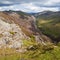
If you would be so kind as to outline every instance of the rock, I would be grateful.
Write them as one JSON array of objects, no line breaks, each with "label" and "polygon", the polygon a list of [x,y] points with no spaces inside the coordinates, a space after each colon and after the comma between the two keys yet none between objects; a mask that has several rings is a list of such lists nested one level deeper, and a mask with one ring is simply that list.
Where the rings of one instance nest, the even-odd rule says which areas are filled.
[{"label": "rock", "polygon": [[6,47],[11,48],[21,48],[22,44],[23,46],[22,40],[27,38],[27,36],[23,33],[21,29],[17,24],[13,23],[11,23],[11,24],[6,22],[1,19],[0,20],[0,36],[1,34],[0,39],[0,48],[4,47],[8,48]]}]

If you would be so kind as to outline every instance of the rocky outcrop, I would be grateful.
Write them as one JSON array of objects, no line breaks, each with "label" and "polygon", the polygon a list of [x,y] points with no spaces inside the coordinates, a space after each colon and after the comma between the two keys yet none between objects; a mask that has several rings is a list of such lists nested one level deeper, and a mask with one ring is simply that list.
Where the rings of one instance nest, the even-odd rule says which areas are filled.
[{"label": "rocky outcrop", "polygon": [[0,48],[4,47],[5,48],[21,48],[21,47],[23,44],[22,40],[24,39],[28,39],[28,36],[27,36],[23,33],[21,29],[17,24],[13,23],[10,24],[4,21],[0,18]]},{"label": "rocky outcrop", "polygon": [[[37,26],[36,26],[36,20],[35,17],[31,15],[26,15],[26,14],[20,14],[20,12],[18,13],[14,11],[11,12],[11,11],[8,11],[6,12],[5,10],[4,12],[0,12],[0,17],[3,20],[3,23],[2,24],[3,24],[3,26],[6,26],[6,27],[4,27],[4,29],[2,30],[3,31],[3,30],[5,31],[4,29],[6,29],[8,31],[4,32],[4,34],[7,34],[8,35],[7,37],[7,40],[9,40],[8,38],[8,36],[11,37],[14,35],[13,39],[9,41],[12,41],[12,46],[10,44],[9,47],[12,47],[12,46],[16,47],[17,46],[21,45],[19,44],[21,42],[22,38],[25,38],[27,39],[33,35],[35,37],[35,39],[37,42],[44,43],[45,41],[50,41],[50,38],[47,39],[46,35],[44,38],[42,33],[41,33],[41,31],[39,31],[39,29],[37,28]],[[16,33],[16,31],[19,31]],[[4,25],[5,23],[6,25]],[[10,32],[8,32],[10,30]],[[18,41],[16,42],[16,40]],[[15,46],[15,44],[17,45]],[[12,29],[12,32],[11,32]],[[5,32],[8,32],[8,33]],[[4,21],[6,21],[4,22]],[[19,33],[19,32],[21,32]],[[10,35],[12,35],[10,36]],[[17,39],[15,40],[15,39]],[[21,39],[19,40],[19,39]],[[8,35],[9,34],[9,35]],[[10,39],[11,39],[11,38]],[[49,39],[49,40],[48,39]],[[5,40],[4,41],[5,41]],[[15,40],[15,41],[14,40]],[[7,41],[8,42],[8,41]],[[16,42],[16,43],[15,43]],[[5,43],[6,44],[6,43]],[[14,43],[14,44],[13,44]]]}]

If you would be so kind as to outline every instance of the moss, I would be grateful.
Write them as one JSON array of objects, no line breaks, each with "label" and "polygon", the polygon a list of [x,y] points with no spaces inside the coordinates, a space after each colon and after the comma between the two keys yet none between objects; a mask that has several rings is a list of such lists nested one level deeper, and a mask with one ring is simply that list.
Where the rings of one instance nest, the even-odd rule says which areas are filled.
[{"label": "moss", "polygon": [[10,34],[15,35],[13,34],[18,33],[16,32],[10,31]]}]

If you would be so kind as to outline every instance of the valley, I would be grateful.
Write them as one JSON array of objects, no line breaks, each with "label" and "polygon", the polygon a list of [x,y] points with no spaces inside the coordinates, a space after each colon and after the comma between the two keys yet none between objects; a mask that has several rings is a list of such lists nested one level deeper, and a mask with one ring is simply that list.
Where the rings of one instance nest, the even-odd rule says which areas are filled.
[{"label": "valley", "polygon": [[60,17],[59,19],[60,15],[59,16],[60,12],[50,12],[52,11],[48,12],[48,10],[46,13],[42,14],[37,17],[37,25],[38,27],[42,32],[44,34],[51,38],[53,41],[54,43],[55,41],[55,43],[60,41]]},{"label": "valley", "polygon": [[20,11],[13,11],[9,10],[11,11],[0,11],[0,59],[3,60],[60,60],[60,12],[56,12],[46,11],[40,13],[40,12],[38,13],[30,14]]}]

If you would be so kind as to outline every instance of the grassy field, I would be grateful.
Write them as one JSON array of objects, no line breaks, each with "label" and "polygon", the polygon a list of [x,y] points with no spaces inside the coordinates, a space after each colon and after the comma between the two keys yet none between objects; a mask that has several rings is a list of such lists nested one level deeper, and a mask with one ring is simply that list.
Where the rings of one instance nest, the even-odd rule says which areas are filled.
[{"label": "grassy field", "polygon": [[[35,43],[32,45],[32,47],[27,47],[27,52],[23,53],[22,55],[21,58],[23,58],[23,60],[60,60],[60,43],[57,44],[57,45],[54,45],[53,43],[46,43],[47,45],[42,45],[42,44],[35,44]],[[30,42],[31,43],[31,42]],[[29,45],[29,44],[28,45]],[[31,46],[31,45],[30,46]]]},{"label": "grassy field", "polygon": [[8,49],[10,48],[4,49],[0,49],[0,60],[60,60],[60,43],[59,43],[56,45],[55,45],[52,43],[46,43],[46,45],[39,44],[34,41],[30,40],[32,41],[25,40],[23,41],[24,43],[24,47],[25,47],[27,51],[23,53],[18,52],[17,53],[15,49]]},{"label": "grassy field", "polygon": [[0,60],[20,60],[21,56],[22,55],[14,50],[16,49],[8,49],[10,48],[2,49],[4,48],[0,49]]}]

